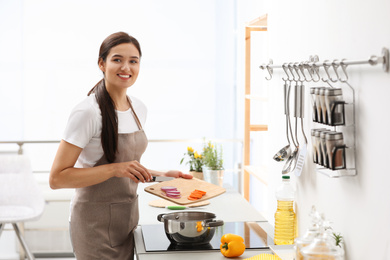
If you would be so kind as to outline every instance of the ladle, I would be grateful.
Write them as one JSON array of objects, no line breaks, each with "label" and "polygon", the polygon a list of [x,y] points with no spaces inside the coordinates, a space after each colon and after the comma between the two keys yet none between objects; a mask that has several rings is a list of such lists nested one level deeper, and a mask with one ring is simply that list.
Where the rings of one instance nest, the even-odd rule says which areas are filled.
[{"label": "ladle", "polygon": [[[295,143],[291,127],[291,122],[289,125],[293,142],[295,146],[295,149],[291,154],[287,160],[282,170],[282,174],[286,174],[291,172],[295,169],[297,161],[297,159],[299,151],[299,145],[297,135],[297,113],[298,113],[296,105],[297,101],[297,91],[299,78],[295,80],[295,76],[292,70],[292,66],[289,65],[288,67],[290,71],[293,76],[296,83],[295,88],[295,98],[294,107],[295,127],[295,131],[296,139],[297,143]],[[300,77],[299,75],[298,73],[298,77]]]},{"label": "ladle", "polygon": [[288,110],[289,102],[289,96],[291,84],[286,82],[285,80],[284,89],[284,112],[286,116],[286,133],[288,144],[277,152],[274,156],[273,159],[279,162],[281,161],[285,161],[291,154],[291,149],[288,131],[289,131],[289,108]]}]

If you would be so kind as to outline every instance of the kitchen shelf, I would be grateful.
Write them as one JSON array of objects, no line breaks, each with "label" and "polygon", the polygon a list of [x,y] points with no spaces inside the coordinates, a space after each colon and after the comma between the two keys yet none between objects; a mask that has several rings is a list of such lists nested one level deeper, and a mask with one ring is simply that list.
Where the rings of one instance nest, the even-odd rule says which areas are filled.
[{"label": "kitchen shelf", "polygon": [[251,166],[250,158],[251,148],[251,132],[255,132],[268,131],[268,126],[261,124],[251,124],[251,101],[262,102],[268,102],[268,98],[264,96],[258,96],[251,94],[251,32],[260,32],[267,31],[267,15],[263,15],[247,23],[245,27],[245,102],[244,131],[243,156],[243,194],[245,199],[249,202],[250,194],[250,175],[254,176],[264,183],[267,183],[265,176],[266,176],[264,169]]},{"label": "kitchen shelf", "polygon": [[269,101],[269,98],[265,96],[253,95],[245,95],[245,98],[250,100],[254,100],[258,101],[267,102]]},{"label": "kitchen shelf", "polygon": [[250,125],[249,128],[250,131],[268,131],[268,125]]},{"label": "kitchen shelf", "polygon": [[268,167],[263,165],[264,166],[259,166],[247,165],[249,166],[244,166],[244,170],[249,174],[255,177],[260,181],[267,186],[268,186]]}]

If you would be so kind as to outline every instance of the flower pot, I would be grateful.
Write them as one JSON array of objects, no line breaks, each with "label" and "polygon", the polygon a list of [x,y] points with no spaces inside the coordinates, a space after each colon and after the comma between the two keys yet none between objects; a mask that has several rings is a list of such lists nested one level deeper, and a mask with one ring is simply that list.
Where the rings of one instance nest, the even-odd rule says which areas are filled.
[{"label": "flower pot", "polygon": [[224,170],[213,170],[209,168],[205,167],[203,167],[203,179],[208,182],[222,187],[223,186],[223,182]]},{"label": "flower pot", "polygon": [[190,174],[195,178],[202,180],[204,180],[203,173],[204,172],[190,171],[189,174]]}]

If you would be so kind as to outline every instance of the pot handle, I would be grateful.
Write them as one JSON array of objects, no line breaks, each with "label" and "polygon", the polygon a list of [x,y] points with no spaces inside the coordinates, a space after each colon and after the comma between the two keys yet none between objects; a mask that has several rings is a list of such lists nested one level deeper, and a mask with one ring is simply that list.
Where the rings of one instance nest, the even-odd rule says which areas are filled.
[{"label": "pot handle", "polygon": [[157,216],[157,220],[160,222],[164,222],[163,217],[165,214],[160,214]]},{"label": "pot handle", "polygon": [[224,225],[224,221],[222,220],[212,220],[214,221],[207,222],[205,223],[205,227],[215,227]]}]

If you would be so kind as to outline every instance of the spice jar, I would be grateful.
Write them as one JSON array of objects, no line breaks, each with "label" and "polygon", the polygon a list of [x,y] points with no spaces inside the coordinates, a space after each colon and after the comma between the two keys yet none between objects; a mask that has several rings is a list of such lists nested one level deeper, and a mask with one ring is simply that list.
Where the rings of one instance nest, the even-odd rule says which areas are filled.
[{"label": "spice jar", "polygon": [[343,138],[343,133],[341,132],[327,132],[325,136],[326,142],[326,149],[327,151],[329,164],[328,167],[333,170],[342,169],[346,168],[345,161],[345,148]]},{"label": "spice jar", "polygon": [[317,122],[322,123],[323,123],[322,114],[322,110],[320,98],[320,90],[324,88],[325,87],[316,87],[314,91],[315,96],[315,100],[317,116]]},{"label": "spice jar", "polygon": [[321,139],[320,138],[321,132],[326,131],[330,131],[326,129],[318,129],[314,132],[315,136],[315,144],[317,148],[317,164],[324,165],[324,160],[323,151],[321,143]]},{"label": "spice jar", "polygon": [[328,160],[328,153],[326,145],[326,141],[325,137],[328,132],[332,132],[329,130],[324,130],[320,132],[320,140],[321,156],[322,164],[320,164],[326,167],[329,167]]},{"label": "spice jar", "polygon": [[343,102],[341,102],[343,98],[342,95],[342,89],[340,88],[327,88],[324,92],[326,110],[327,112],[328,123],[331,125],[343,125],[344,123],[344,106]]},{"label": "spice jar", "polygon": [[312,118],[314,122],[318,122],[318,117],[316,103],[316,95],[315,93],[316,87],[311,87],[310,90],[311,101],[313,110]]},{"label": "spice jar", "polygon": [[[313,162],[315,163],[319,163],[319,156],[321,155],[319,149],[319,132],[320,132],[327,129],[324,128],[319,128],[321,129],[312,129],[311,132],[311,136],[313,152]],[[316,136],[316,134],[318,131],[318,136]]]},{"label": "spice jar", "polygon": [[320,99],[319,97],[320,102],[322,117],[322,123],[327,124],[328,124],[327,107],[326,108],[325,97],[325,90],[328,88],[323,87],[321,89],[320,87],[319,93]]}]

